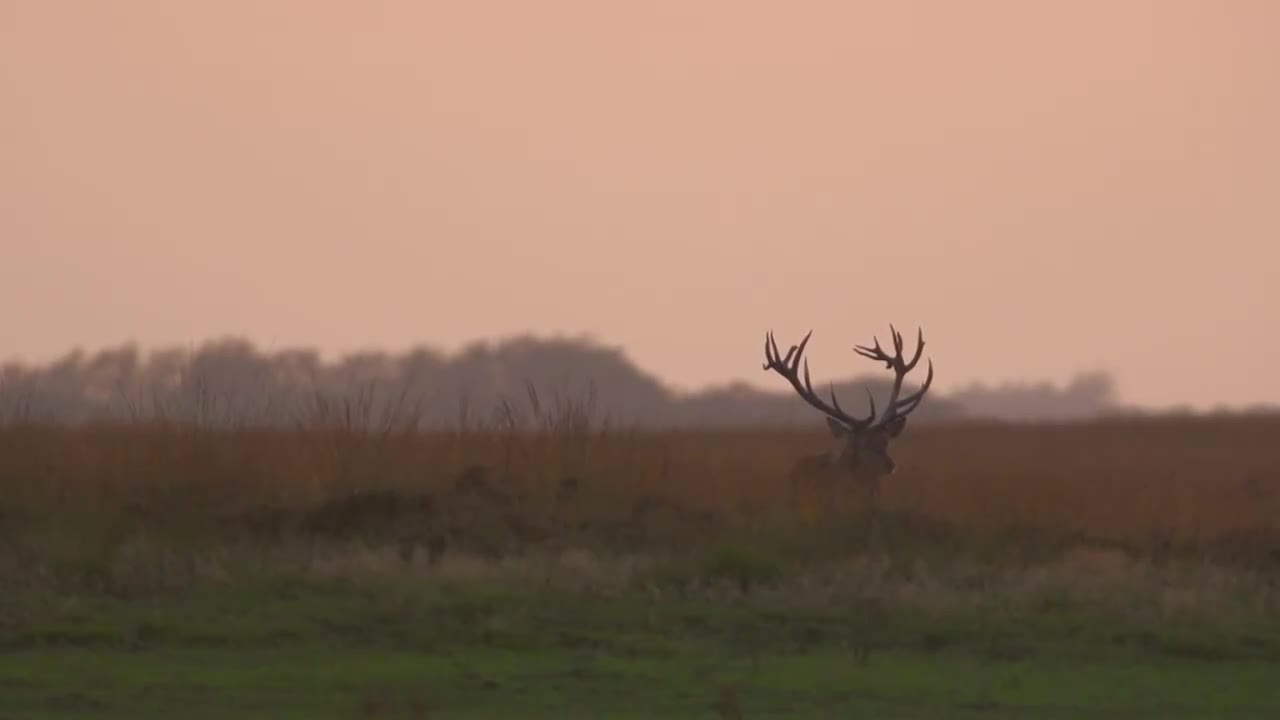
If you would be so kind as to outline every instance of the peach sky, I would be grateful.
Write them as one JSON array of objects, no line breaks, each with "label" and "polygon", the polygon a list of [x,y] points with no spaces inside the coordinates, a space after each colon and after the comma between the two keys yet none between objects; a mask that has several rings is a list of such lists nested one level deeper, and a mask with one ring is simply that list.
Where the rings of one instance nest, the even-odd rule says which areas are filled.
[{"label": "peach sky", "polygon": [[233,2],[2,0],[0,21],[0,356],[43,361],[78,346],[187,344],[226,334],[244,335],[268,349],[307,344],[331,352],[429,343],[453,350],[469,339],[522,332],[592,334],[682,388],[737,378],[777,388],[760,366],[765,329],[790,343],[812,326],[814,374],[826,378],[875,369],[848,351],[893,320],[902,328],[924,323],[941,390],[980,380],[1065,380],[1080,369],[1111,369],[1125,399],[1152,405],[1280,402],[1280,324],[1267,316],[1280,296],[1280,1],[826,2],[669,1]]}]

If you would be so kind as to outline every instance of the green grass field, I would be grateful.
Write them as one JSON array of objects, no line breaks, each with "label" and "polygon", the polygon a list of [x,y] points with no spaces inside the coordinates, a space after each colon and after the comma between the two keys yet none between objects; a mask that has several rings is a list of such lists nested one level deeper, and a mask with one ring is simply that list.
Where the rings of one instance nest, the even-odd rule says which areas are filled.
[{"label": "green grass field", "polygon": [[368,579],[319,582],[253,581],[134,599],[60,597],[10,611],[27,619],[6,625],[0,657],[0,716],[8,718],[335,718],[358,717],[483,718],[735,718],[721,703],[728,692],[744,717],[1005,718],[1263,718],[1280,716],[1280,624],[1270,620],[1239,623],[1120,621],[1077,609],[1008,614],[869,610],[864,607],[795,607],[775,599],[653,599],[470,583],[464,585]]}]

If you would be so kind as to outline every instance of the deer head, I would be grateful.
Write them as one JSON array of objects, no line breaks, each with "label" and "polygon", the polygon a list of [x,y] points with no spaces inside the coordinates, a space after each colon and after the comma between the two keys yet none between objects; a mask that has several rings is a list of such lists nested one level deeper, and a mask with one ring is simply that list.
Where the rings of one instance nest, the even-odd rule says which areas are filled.
[{"label": "deer head", "polygon": [[[878,418],[874,396],[867,390],[871,412],[864,418],[855,417],[843,411],[831,384],[829,405],[812,388],[807,360],[802,356],[813,331],[805,336],[798,346],[792,346],[784,356],[780,354],[772,332],[767,333],[765,345],[766,361],[762,369],[774,371],[786,379],[804,401],[824,414],[829,428],[834,437],[843,441],[838,460],[849,472],[867,476],[871,479],[894,473],[896,466],[888,452],[889,442],[904,431],[908,415],[920,405],[934,378],[931,359],[923,386],[905,397],[901,396],[903,380],[921,359],[925,343],[920,330],[916,349],[911,361],[905,360],[903,353],[903,336],[890,325],[894,353],[890,355],[881,348],[877,337],[872,347],[854,346],[854,351],[867,358],[884,363],[895,375],[887,407]],[[799,374],[803,365],[803,381]]]}]

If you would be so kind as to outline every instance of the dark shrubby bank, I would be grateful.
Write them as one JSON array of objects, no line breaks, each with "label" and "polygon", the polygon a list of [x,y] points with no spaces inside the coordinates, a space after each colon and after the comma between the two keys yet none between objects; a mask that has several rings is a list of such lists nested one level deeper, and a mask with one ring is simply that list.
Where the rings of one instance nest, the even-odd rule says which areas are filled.
[{"label": "dark shrubby bank", "polygon": [[[495,342],[476,342],[452,356],[424,347],[402,353],[362,352],[325,362],[315,350],[298,349],[264,352],[240,339],[212,340],[193,350],[165,349],[144,353],[132,344],[91,354],[78,350],[42,367],[9,363],[0,370],[0,421],[27,420],[64,424],[151,420],[193,421],[205,424],[280,427],[340,410],[350,419],[354,407],[364,422],[415,421],[426,427],[510,422],[515,414],[591,415],[589,419],[643,427],[807,426],[821,421],[786,388],[766,392],[736,383],[680,394],[632,363],[621,350],[584,339],[546,339],[519,337]],[[935,389],[914,418],[920,422],[965,418],[1024,420],[1087,419],[1116,411],[1113,382],[1104,373],[1083,374],[1062,388],[1048,384],[966,388],[947,394]],[[837,382],[836,389],[851,407],[860,407],[868,387],[880,400],[887,396],[890,378],[883,373],[866,372]]]}]

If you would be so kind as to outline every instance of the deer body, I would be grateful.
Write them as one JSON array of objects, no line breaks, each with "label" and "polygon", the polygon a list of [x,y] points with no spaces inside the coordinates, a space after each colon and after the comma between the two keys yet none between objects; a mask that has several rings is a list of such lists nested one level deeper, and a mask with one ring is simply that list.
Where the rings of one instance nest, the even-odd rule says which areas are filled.
[{"label": "deer body", "polygon": [[788,476],[791,506],[806,519],[834,514],[842,515],[850,509],[850,495],[857,493],[858,497],[869,499],[872,492],[866,477],[861,478],[862,482],[851,478],[849,468],[830,453],[818,453],[803,457],[794,466]]},{"label": "deer body", "polygon": [[[877,339],[873,348],[855,346],[855,351],[868,358],[883,362],[896,373],[886,411],[877,419],[874,397],[870,397],[870,414],[864,418],[853,417],[842,409],[832,388],[830,405],[823,400],[812,390],[807,362],[801,359],[811,333],[783,356],[779,353],[771,333],[766,337],[764,370],[773,370],[787,379],[803,400],[823,413],[832,436],[842,442],[836,451],[804,456],[793,467],[788,477],[793,508],[798,509],[806,495],[818,502],[819,514],[844,514],[852,503],[858,504],[875,520],[881,479],[895,472],[896,464],[888,453],[889,442],[904,430],[908,414],[921,403],[933,379],[933,368],[930,360],[928,374],[920,390],[900,398],[903,379],[921,358],[924,346],[922,332],[913,359],[907,362],[903,356],[903,338],[890,326],[895,353],[891,356],[881,348]],[[803,361],[803,382],[799,375]]]},{"label": "deer body", "polygon": [[880,480],[884,473],[881,469],[853,464],[838,451],[811,454],[803,457],[795,463],[788,476],[791,506],[806,516],[842,516],[857,508],[868,512],[876,506],[880,493]]}]

